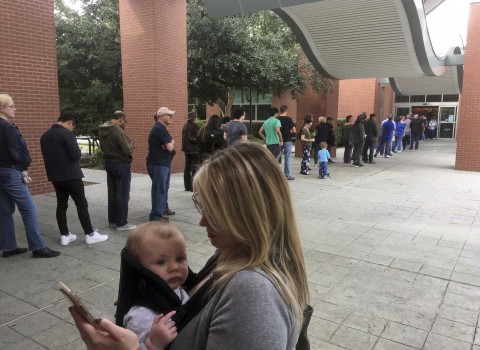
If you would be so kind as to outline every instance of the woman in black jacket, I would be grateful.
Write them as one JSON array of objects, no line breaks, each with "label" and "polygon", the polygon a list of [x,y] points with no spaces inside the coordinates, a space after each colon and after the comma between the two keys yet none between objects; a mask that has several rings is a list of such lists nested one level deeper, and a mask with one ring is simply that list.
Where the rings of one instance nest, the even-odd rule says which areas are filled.
[{"label": "woman in black jacket", "polygon": [[182,150],[185,154],[184,183],[185,191],[192,191],[192,180],[200,164],[200,149],[198,139],[199,127],[196,123],[197,113],[195,112],[190,112],[187,116],[187,123],[183,126],[182,133]]},{"label": "woman in black jacket", "polygon": [[329,134],[330,130],[330,126],[326,123],[326,119],[324,116],[320,116],[319,119],[319,123],[315,128],[315,142],[313,143],[314,153],[314,162],[316,167],[318,164],[318,152],[320,148],[320,143],[325,141],[328,145]]},{"label": "woman in black jacket", "polygon": [[224,133],[221,128],[222,123],[222,119],[217,115],[212,115],[209,119],[205,127],[201,128],[199,132],[199,141],[201,157],[202,161],[211,156],[215,152],[226,147],[227,146],[226,141],[224,138]]}]

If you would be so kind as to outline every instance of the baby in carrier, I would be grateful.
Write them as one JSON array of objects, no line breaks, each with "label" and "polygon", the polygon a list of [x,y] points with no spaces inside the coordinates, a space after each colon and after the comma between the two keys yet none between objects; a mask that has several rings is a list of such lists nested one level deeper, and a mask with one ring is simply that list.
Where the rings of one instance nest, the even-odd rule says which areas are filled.
[{"label": "baby in carrier", "polygon": [[[122,250],[121,259],[120,281],[116,315],[116,323],[136,333],[141,343],[147,341],[153,323],[161,325],[161,336],[165,347],[174,340],[179,330],[201,309],[206,302],[202,296],[210,284],[205,283],[192,300],[192,304],[185,305],[190,298],[182,287],[188,281],[195,285],[194,281],[201,273],[196,276],[188,268],[185,239],[180,231],[172,225],[157,221],[153,221],[138,226],[127,239],[126,247]],[[170,311],[176,311],[175,315],[171,316]],[[214,266],[210,265],[210,273]]]}]

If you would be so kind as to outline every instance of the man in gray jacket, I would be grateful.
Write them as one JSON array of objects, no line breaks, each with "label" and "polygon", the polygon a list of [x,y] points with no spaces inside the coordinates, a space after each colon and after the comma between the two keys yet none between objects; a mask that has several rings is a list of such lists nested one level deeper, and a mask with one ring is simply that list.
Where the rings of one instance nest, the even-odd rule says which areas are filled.
[{"label": "man in gray jacket", "polygon": [[122,111],[115,111],[111,120],[101,125],[99,129],[100,145],[103,153],[107,175],[108,199],[108,215],[109,227],[119,230],[129,230],[135,228],[135,225],[128,224],[128,207],[131,178],[131,167],[133,143],[125,133],[124,128],[127,122],[125,115]]}]

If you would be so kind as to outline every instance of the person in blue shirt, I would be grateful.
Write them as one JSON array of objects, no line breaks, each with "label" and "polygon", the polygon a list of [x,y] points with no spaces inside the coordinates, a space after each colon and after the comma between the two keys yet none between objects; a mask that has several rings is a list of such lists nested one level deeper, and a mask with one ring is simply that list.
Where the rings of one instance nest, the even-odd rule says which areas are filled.
[{"label": "person in blue shirt", "polygon": [[319,178],[324,179],[329,179],[330,175],[328,171],[328,160],[332,158],[331,157],[329,151],[327,150],[328,144],[325,142],[321,142],[320,145],[320,149],[318,152],[318,157],[320,166],[319,167]]},{"label": "person in blue shirt", "polygon": [[401,116],[396,118],[395,141],[395,147],[396,151],[394,150],[395,154],[397,152],[402,152],[403,148],[402,138],[404,137],[406,125],[404,121],[405,121],[405,116]]}]

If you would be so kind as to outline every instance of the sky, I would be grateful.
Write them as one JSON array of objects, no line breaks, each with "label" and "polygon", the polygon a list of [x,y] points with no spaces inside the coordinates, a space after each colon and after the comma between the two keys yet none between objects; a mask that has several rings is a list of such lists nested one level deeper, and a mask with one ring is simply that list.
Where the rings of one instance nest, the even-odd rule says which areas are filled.
[{"label": "sky", "polygon": [[[427,16],[427,23],[432,44],[437,54],[442,55],[445,50],[453,45],[451,43],[458,43],[458,34],[462,36],[464,44],[466,43],[467,30],[469,7],[470,0],[447,0]],[[65,0],[65,3],[71,7],[78,10],[81,6],[81,2],[78,0]]]}]

